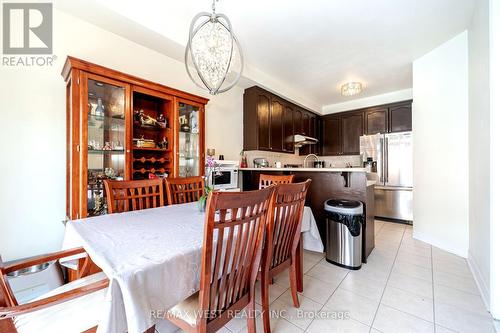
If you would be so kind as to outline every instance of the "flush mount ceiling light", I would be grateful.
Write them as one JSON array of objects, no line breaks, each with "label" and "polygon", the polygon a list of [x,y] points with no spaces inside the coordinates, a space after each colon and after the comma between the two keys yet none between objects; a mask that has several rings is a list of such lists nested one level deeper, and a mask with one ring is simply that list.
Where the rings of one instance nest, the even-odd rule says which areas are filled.
[{"label": "flush mount ceiling light", "polygon": [[[213,95],[224,92],[232,88],[238,81],[241,76],[243,68],[243,56],[241,51],[241,47],[234,33],[230,22],[227,16],[223,14],[215,12],[215,0],[213,0],[212,7],[212,13],[204,12],[197,14],[193,19],[190,26],[188,43],[185,52],[185,65],[189,76],[194,83],[200,87],[208,90]],[[195,74],[191,66],[196,72]]]},{"label": "flush mount ceiling light", "polygon": [[361,83],[359,82],[350,82],[343,84],[341,87],[341,95],[344,96],[352,96],[361,93],[363,88]]}]

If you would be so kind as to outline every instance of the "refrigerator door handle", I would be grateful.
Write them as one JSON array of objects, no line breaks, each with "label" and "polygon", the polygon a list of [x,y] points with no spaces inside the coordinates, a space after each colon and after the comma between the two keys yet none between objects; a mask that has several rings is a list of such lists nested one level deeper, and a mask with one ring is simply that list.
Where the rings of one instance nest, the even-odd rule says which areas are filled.
[{"label": "refrigerator door handle", "polygon": [[380,139],[380,146],[381,158],[379,162],[380,178],[380,182],[385,185],[385,157],[384,140],[385,140],[383,135]]},{"label": "refrigerator door handle", "polygon": [[384,178],[384,182],[387,183],[389,182],[389,177],[388,162],[388,138],[386,137],[384,137],[384,173],[385,171]]}]

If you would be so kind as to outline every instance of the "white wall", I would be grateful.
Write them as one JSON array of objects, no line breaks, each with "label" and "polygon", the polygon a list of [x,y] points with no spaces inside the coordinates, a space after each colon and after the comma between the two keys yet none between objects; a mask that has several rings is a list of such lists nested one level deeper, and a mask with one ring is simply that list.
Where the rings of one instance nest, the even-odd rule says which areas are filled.
[{"label": "white wall", "polygon": [[[490,100],[490,170],[496,170],[500,164],[500,158],[498,152],[498,147],[500,147],[500,94],[498,93],[500,90],[500,2],[496,0],[490,0],[489,14],[490,30],[490,89],[491,93]],[[497,172],[491,172],[490,177],[490,246],[490,311],[495,319],[500,320],[500,214],[500,174]],[[497,331],[500,331],[500,324],[497,322]]]},{"label": "white wall", "polygon": [[468,219],[468,113],[467,32],[463,32],[417,60],[413,64],[413,113],[414,155],[414,237],[461,256],[467,257],[469,238]]},{"label": "white wall", "polygon": [[490,178],[490,133],[489,128],[490,116],[489,51],[489,0],[478,0],[468,31],[469,81],[469,196],[469,252],[468,259],[473,273],[486,304],[489,305],[490,293],[490,235],[490,198],[489,194]]},{"label": "white wall", "polygon": [[323,106],[322,110],[322,114],[328,114],[358,109],[367,107],[374,106],[396,102],[412,99],[413,96],[412,89],[404,89],[383,94],[367,97],[355,99],[349,101]]},{"label": "white wall", "polygon": [[67,55],[71,55],[121,71],[193,93],[211,98],[207,108],[206,117],[207,123],[206,146],[214,148],[228,159],[236,159],[242,147],[242,88],[235,88],[229,92],[215,97],[207,95],[193,85],[187,76],[182,63],[55,9],[54,14],[54,54],[58,57],[53,67],[37,68],[33,67],[17,68],[0,67],[0,151],[2,155],[0,166],[0,250],[4,261],[60,249],[63,232],[62,220],[65,216],[65,130],[65,84],[60,72]]}]

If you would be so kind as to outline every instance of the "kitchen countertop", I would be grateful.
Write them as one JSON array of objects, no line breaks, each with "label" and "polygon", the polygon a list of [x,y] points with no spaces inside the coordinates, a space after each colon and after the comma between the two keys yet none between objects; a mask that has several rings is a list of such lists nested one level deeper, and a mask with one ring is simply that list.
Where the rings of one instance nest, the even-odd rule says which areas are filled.
[{"label": "kitchen countertop", "polygon": [[282,168],[271,167],[261,168],[249,167],[247,168],[239,168],[240,171],[250,170],[251,171],[287,171],[302,172],[300,171],[309,172],[366,172],[365,168],[358,167],[348,168],[306,168],[302,167],[296,168],[288,168],[280,167]]}]

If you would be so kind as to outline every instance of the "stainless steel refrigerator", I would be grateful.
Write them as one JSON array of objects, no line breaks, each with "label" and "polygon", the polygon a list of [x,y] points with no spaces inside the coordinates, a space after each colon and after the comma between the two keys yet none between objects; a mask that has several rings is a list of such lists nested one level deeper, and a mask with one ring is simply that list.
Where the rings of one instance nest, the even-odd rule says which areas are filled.
[{"label": "stainless steel refrigerator", "polygon": [[399,133],[393,133],[369,135],[360,137],[360,151],[364,162],[370,157],[376,162],[376,166],[378,178],[375,188],[375,216],[379,217],[409,221],[413,221],[413,163],[412,132],[401,132]]}]

